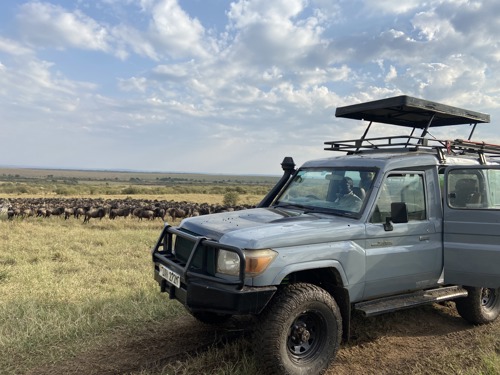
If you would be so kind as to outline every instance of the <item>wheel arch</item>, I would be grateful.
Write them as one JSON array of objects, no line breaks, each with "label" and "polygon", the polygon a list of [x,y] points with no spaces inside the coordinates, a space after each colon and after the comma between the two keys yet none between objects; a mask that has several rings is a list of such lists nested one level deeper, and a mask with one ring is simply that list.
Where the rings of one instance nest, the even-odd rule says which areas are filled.
[{"label": "wheel arch", "polygon": [[312,284],[322,288],[328,292],[335,300],[340,310],[342,318],[342,337],[344,341],[348,341],[350,334],[351,306],[350,299],[348,291],[345,287],[347,279],[339,263],[335,262],[339,266],[338,268],[332,265],[318,268],[305,268],[297,269],[293,271],[281,278],[280,283],[282,285],[299,282]]}]

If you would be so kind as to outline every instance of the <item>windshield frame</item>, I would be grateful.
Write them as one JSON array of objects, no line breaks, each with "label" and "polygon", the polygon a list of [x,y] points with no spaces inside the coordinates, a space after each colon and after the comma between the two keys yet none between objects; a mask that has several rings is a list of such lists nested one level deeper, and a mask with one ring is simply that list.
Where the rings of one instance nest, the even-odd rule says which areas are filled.
[{"label": "windshield frame", "polygon": [[[341,166],[308,167],[298,169],[274,200],[270,207],[286,209],[299,210],[309,214],[315,213],[347,217],[359,219],[363,214],[379,172],[379,168],[375,167]],[[361,174],[370,176],[370,180],[365,190],[359,188],[362,183]],[[344,194],[348,188],[349,184],[351,189],[349,193]],[[309,192],[317,192],[314,194],[306,194]],[[343,199],[344,205],[339,201]],[[355,195],[356,198],[347,195]]]}]

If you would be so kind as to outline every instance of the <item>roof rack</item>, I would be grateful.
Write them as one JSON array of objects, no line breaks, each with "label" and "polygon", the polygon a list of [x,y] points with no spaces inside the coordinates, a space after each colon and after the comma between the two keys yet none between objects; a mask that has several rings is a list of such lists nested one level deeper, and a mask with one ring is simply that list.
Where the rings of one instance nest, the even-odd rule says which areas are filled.
[{"label": "roof rack", "polygon": [[450,154],[481,153],[500,156],[500,145],[491,144],[460,139],[452,140],[446,140],[402,135],[400,136],[392,136],[358,139],[325,142],[325,145],[330,145],[324,150],[333,151],[343,151],[351,154],[369,150],[374,151],[393,151],[397,150],[412,151],[429,151],[442,150]]},{"label": "roof rack", "polygon": [[[449,154],[456,154],[473,153],[480,154],[481,161],[485,161],[484,154],[500,155],[500,145],[496,145],[471,141],[472,136],[477,124],[490,122],[490,115],[403,95],[395,97],[337,108],[335,116],[369,121],[368,126],[360,139],[333,141],[325,142],[325,150],[336,151],[344,151],[350,153],[385,150],[420,151],[426,151],[438,152],[440,159],[444,161],[444,150]],[[467,140],[460,139],[452,140],[442,140],[426,137],[430,127],[458,125],[465,124],[474,125]],[[373,122],[376,122],[412,128],[410,135],[392,136],[387,136],[375,138],[365,138]],[[416,129],[423,129],[420,138],[413,135]]]}]

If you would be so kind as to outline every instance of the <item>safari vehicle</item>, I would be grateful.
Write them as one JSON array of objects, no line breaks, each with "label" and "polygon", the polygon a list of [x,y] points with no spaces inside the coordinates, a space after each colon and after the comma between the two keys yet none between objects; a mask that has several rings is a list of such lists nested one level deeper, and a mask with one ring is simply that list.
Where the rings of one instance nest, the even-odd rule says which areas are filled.
[{"label": "safari vehicle", "polygon": [[[489,115],[407,96],[399,96],[386,99],[336,108],[336,117],[368,121],[366,130],[360,139],[325,142],[325,150],[336,152],[337,156],[307,162],[297,169],[289,156],[282,161],[284,175],[256,208],[184,219],[177,228],[166,224],[152,252],[155,278],[161,290],[184,305],[195,318],[207,323],[222,323],[234,315],[253,314],[258,320],[254,333],[258,358],[266,373],[307,374],[321,373],[332,364],[342,339],[348,340],[352,311],[370,316],[429,303],[453,300],[460,315],[472,324],[490,323],[498,317],[500,310],[500,164],[500,146],[471,140],[477,125],[490,122]],[[429,135],[432,128],[467,124],[471,130],[467,139],[439,140]],[[407,135],[367,138],[372,123],[406,130]]]}]

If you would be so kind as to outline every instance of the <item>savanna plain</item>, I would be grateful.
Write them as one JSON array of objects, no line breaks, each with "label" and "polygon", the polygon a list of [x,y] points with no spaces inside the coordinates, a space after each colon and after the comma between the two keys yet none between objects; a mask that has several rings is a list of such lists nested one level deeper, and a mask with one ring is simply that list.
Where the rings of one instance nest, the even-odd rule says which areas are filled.
[{"label": "savanna plain", "polygon": [[[184,202],[222,204],[230,198],[233,203],[251,205],[259,202],[278,178],[261,176],[228,176],[90,171],[0,169],[0,254],[0,374],[127,374],[142,375],[187,374],[259,374],[258,359],[254,357],[253,347],[259,338],[252,336],[252,327],[259,322],[251,317],[234,318],[227,326],[213,327],[199,323],[188,314],[180,304],[161,293],[153,278],[150,252],[164,224],[161,219],[141,220],[131,217],[93,219],[83,225],[83,218],[43,217],[7,218],[6,208],[9,204],[31,198],[64,199],[83,198],[107,200],[134,198],[158,202]],[[326,374],[440,374],[489,375],[500,374],[500,321],[484,326],[471,326],[459,317],[452,302],[401,311],[367,319],[354,315],[350,342],[342,344],[334,364]]]}]

